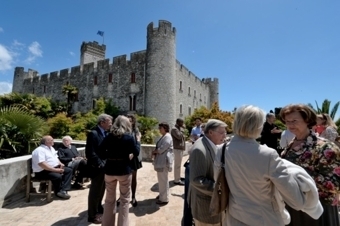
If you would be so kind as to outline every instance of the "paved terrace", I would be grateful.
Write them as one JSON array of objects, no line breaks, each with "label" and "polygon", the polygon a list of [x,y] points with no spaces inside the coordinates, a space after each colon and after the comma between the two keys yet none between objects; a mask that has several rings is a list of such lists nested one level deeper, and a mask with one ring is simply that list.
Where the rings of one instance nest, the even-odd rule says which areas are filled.
[{"label": "paved terrace", "polygon": [[[26,203],[24,199],[18,201],[0,209],[0,226],[72,226],[95,225],[87,223],[87,204],[88,190],[87,186],[91,183],[86,183],[86,188],[82,190],[72,190],[68,193],[72,196],[69,200],[64,200],[54,197],[52,203],[47,203],[44,198],[36,197],[32,197],[31,202]],[[135,208],[130,205],[129,217],[130,221],[130,226],[179,226],[181,221],[183,209],[184,186],[174,186],[173,181],[173,172],[169,173],[170,189],[170,199],[169,204],[161,207],[156,204],[155,198],[158,194],[158,186],[156,173],[153,169],[152,163],[147,162],[143,162],[143,168],[138,171],[138,184],[136,197],[139,205]],[[188,155],[183,158],[183,163],[187,160]],[[184,176],[184,167],[182,167],[182,172],[181,176]],[[33,184],[38,187],[37,183]]]}]

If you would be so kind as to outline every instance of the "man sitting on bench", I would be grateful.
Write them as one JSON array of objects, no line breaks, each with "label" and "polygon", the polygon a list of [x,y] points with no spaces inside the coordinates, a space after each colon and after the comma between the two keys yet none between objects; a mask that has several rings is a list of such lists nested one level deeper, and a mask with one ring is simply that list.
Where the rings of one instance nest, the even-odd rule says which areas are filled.
[{"label": "man sitting on bench", "polygon": [[84,187],[82,186],[83,180],[84,176],[85,177],[87,166],[87,162],[83,157],[82,158],[74,145],[71,145],[72,139],[70,136],[64,136],[62,139],[63,144],[61,146],[58,150],[58,155],[61,162],[66,166],[72,168],[73,172],[73,175],[77,176],[76,177],[75,181],[72,187],[76,189],[80,189]]},{"label": "man sitting on bench", "polygon": [[51,180],[52,182],[55,195],[61,198],[65,199],[69,199],[70,195],[66,192],[71,189],[70,188],[72,176],[72,169],[64,166],[64,164],[60,162],[58,158],[57,153],[53,147],[54,142],[52,137],[47,135],[42,138],[40,143],[41,145],[35,149],[32,153],[32,165],[33,173],[35,174],[35,178],[43,180]]}]

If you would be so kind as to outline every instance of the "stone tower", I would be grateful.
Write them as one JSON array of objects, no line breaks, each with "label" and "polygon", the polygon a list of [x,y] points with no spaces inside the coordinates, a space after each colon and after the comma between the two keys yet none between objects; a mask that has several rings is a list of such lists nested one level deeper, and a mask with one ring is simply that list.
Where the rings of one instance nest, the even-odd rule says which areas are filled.
[{"label": "stone tower", "polygon": [[24,87],[24,80],[29,78],[33,79],[31,78],[38,76],[37,73],[37,71],[30,69],[28,69],[28,72],[25,72],[23,67],[16,67],[14,72],[13,83],[12,92],[21,93],[23,93]]},{"label": "stone tower", "polygon": [[214,102],[220,103],[219,102],[219,83],[218,78],[210,79],[212,78],[207,78],[206,80],[205,78],[205,83],[209,85],[209,92],[210,98],[209,100],[210,102],[208,106],[210,106],[211,107]]},{"label": "stone tower", "polygon": [[97,65],[97,61],[99,60],[103,60],[105,59],[105,55],[106,47],[103,43],[103,45],[99,45],[98,42],[94,41],[95,42],[84,42],[82,43],[80,51],[81,51],[80,65],[81,67],[85,64],[94,62],[94,67],[98,66]]},{"label": "stone tower", "polygon": [[145,111],[146,115],[157,118],[159,122],[167,122],[172,125],[175,123],[176,119],[176,43],[176,29],[172,28],[172,24],[168,21],[160,20],[159,23],[158,28],[154,28],[152,21],[147,27],[147,38],[146,61],[146,83],[145,106]]}]

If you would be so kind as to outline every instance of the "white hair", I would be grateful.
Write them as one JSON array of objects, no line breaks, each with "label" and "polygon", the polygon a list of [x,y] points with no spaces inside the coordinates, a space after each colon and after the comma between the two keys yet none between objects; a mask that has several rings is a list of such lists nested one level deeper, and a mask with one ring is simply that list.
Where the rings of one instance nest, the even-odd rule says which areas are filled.
[{"label": "white hair", "polygon": [[233,125],[233,133],[242,137],[250,138],[255,139],[259,137],[260,137],[262,131],[264,120],[264,111],[261,109],[255,106],[249,105],[245,106],[242,106],[236,110]]}]

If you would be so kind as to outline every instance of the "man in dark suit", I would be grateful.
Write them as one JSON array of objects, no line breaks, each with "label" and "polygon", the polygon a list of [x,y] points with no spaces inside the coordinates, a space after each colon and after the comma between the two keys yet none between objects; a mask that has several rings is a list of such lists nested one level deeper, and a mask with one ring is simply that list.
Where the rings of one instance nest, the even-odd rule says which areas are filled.
[{"label": "man in dark suit", "polygon": [[73,172],[73,175],[76,175],[76,179],[73,185],[72,186],[73,188],[78,189],[83,188],[82,183],[84,175],[85,176],[87,168],[87,162],[83,157],[82,158],[77,150],[77,148],[73,145],[71,145],[72,139],[70,136],[64,136],[62,139],[62,144],[60,148],[58,148],[58,156],[60,161],[66,166],[72,168]]},{"label": "man in dark suit", "polygon": [[190,162],[189,182],[188,202],[191,208],[193,218],[196,226],[216,226],[220,225],[221,219],[221,215],[211,216],[209,212],[209,208],[213,192],[215,182],[214,177],[213,165],[217,151],[217,145],[222,144],[226,137],[226,129],[227,125],[222,121],[214,119],[210,119],[206,124],[204,132],[204,136],[195,141],[189,158]]},{"label": "man in dark suit", "polygon": [[98,116],[97,122],[97,126],[92,129],[87,135],[86,148],[86,156],[90,170],[91,185],[89,190],[88,201],[88,222],[96,224],[101,224],[101,217],[103,213],[102,201],[104,194],[105,190],[104,173],[104,168],[105,162],[98,157],[97,151],[99,146],[103,140],[106,135],[106,131],[110,129],[112,125],[112,117],[106,114],[102,114]]}]

